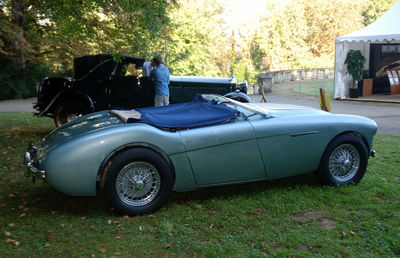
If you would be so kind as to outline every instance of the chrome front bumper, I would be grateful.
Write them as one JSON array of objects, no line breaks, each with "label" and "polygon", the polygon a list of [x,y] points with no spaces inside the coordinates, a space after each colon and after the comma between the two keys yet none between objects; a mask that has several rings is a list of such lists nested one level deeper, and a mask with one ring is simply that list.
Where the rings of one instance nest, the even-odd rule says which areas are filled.
[{"label": "chrome front bumper", "polygon": [[25,165],[27,168],[25,174],[26,177],[32,177],[33,180],[38,179],[45,179],[46,175],[45,171],[38,168],[39,162],[39,149],[31,143],[29,143],[28,146],[28,150],[24,155],[24,161]]}]

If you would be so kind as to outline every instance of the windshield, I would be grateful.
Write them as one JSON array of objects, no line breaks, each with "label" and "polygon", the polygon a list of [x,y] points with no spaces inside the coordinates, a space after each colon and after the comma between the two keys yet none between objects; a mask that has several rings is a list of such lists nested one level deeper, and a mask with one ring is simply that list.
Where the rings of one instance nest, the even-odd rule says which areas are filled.
[{"label": "windshield", "polygon": [[210,102],[214,102],[219,104],[223,104],[230,107],[235,109],[242,113],[244,116],[249,117],[258,114],[262,114],[260,115],[266,116],[267,114],[261,110],[247,104],[225,97],[219,95],[209,94],[202,94],[203,99],[204,99]]}]

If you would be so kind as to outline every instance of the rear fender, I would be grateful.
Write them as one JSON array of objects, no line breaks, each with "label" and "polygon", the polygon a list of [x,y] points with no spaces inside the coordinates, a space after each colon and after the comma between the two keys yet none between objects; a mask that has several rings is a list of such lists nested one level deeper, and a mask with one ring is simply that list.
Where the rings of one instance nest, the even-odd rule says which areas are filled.
[{"label": "rear fender", "polygon": [[74,99],[74,100],[78,99],[80,100],[88,106],[91,112],[94,112],[95,110],[94,104],[92,99],[86,94],[82,92],[72,92],[68,89],[64,89],[58,93],[57,94],[52,100],[46,108],[39,114],[38,115],[39,117],[47,115],[49,113],[54,113],[54,111],[57,105],[63,101],[67,99]]}]

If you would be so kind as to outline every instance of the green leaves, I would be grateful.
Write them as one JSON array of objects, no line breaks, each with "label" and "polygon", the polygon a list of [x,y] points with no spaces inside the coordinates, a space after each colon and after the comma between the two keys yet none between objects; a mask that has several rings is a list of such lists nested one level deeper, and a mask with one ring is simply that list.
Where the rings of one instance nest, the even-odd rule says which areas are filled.
[{"label": "green leaves", "polygon": [[[21,79],[21,70],[27,73],[40,74],[31,65],[40,63],[48,65],[51,71],[57,72],[64,77],[72,68],[72,61],[74,57],[90,54],[111,53],[135,55],[149,58],[156,54],[162,54],[171,72],[176,75],[219,76],[230,76],[230,70],[234,70],[238,81],[246,79],[253,83],[258,74],[265,71],[305,68],[332,67],[334,62],[334,37],[345,35],[372,22],[392,6],[396,0],[341,0],[333,1],[305,0],[295,0],[282,2],[269,0],[257,1],[257,8],[253,9],[251,19],[242,19],[248,12],[240,9],[245,1],[211,0],[72,0],[2,0],[0,4],[0,78],[3,82],[0,94],[15,97],[32,96],[39,79],[26,76]],[[12,19],[14,15],[20,19]]]},{"label": "green leaves", "polygon": [[[72,57],[103,52],[142,55],[148,51],[149,46],[148,42],[157,40],[164,31],[169,22],[167,15],[167,8],[172,1],[166,0],[116,0],[112,1],[98,0],[79,1],[59,0],[40,1],[32,0],[26,3],[18,13],[28,21],[21,25],[24,32],[24,39],[33,46],[36,51],[30,54],[29,58],[38,58],[43,61],[43,56],[72,60]],[[11,8],[11,2],[26,2],[22,0],[8,0],[1,3],[2,11],[7,10],[12,13],[18,11]],[[7,19],[1,15],[1,23],[7,26]],[[11,24],[1,30],[7,31]],[[23,51],[21,48],[13,51]],[[25,51],[25,56],[29,53]],[[45,52],[45,56],[41,54]]]},{"label": "green leaves", "polygon": [[88,0],[82,1],[72,0],[6,0],[0,2],[0,78],[7,77],[0,86],[0,99],[8,98],[29,97],[34,95],[36,85],[45,76],[52,76],[48,72],[32,79],[32,74],[36,74],[38,69],[30,65],[39,63],[47,65],[57,72],[71,69],[73,58],[89,54],[114,53],[146,56],[154,46],[153,42],[158,42],[160,37],[164,37],[165,29],[170,22],[166,11],[172,0]]},{"label": "green leaves", "polygon": [[365,57],[362,54],[360,50],[353,50],[353,49],[349,51],[345,60],[345,64],[347,65],[347,73],[351,75],[352,75],[353,79],[356,80],[360,80],[362,77],[363,69],[365,61]]},{"label": "green leaves", "polygon": [[364,22],[365,26],[366,26],[373,22],[381,16],[388,10],[392,7],[397,0],[369,0],[362,14],[364,18]]}]

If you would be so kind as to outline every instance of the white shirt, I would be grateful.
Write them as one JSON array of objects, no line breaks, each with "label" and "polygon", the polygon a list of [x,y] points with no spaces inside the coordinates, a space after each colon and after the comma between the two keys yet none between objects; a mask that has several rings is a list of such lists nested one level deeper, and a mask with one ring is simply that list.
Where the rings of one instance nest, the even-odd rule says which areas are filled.
[{"label": "white shirt", "polygon": [[144,62],[142,71],[142,75],[145,77],[149,77],[150,76],[150,72],[153,70],[153,66],[152,66],[150,61],[146,62]]}]

